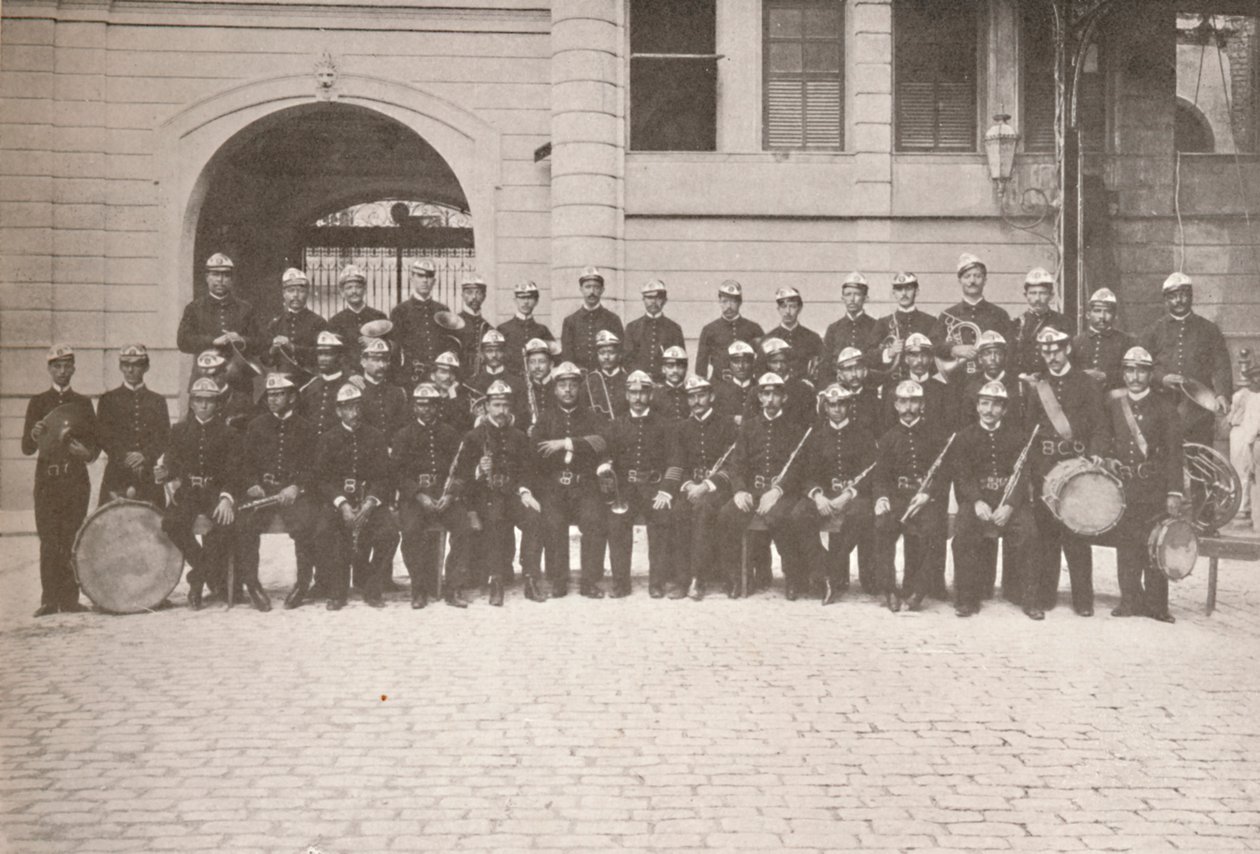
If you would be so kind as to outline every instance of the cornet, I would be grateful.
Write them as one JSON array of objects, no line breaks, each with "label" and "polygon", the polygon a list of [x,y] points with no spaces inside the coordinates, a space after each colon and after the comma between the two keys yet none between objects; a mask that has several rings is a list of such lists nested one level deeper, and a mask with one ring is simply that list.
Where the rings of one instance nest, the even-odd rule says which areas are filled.
[{"label": "cornet", "polygon": [[[946,312],[942,312],[940,316],[946,326],[946,343],[953,345],[976,345],[982,331],[976,323],[960,319]],[[958,366],[961,360],[953,357],[947,358],[942,358],[938,356],[935,360],[938,373],[943,377],[947,378]]]},{"label": "cornet", "polygon": [[625,515],[629,510],[629,504],[624,499],[620,491],[619,482],[615,469],[611,463],[607,463],[608,468],[607,473],[611,480],[613,485],[614,500],[609,507],[610,511],[616,515]]}]

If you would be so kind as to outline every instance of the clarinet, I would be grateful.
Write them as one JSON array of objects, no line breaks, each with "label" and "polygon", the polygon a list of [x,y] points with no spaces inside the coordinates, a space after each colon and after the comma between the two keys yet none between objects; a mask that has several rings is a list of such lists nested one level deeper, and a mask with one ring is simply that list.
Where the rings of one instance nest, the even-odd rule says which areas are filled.
[{"label": "clarinet", "polygon": [[905,512],[899,521],[904,525],[920,508],[922,504],[916,505],[913,500],[920,495],[926,494],[933,480],[957,434],[952,433],[942,450],[926,474],[919,489],[912,498]]}]

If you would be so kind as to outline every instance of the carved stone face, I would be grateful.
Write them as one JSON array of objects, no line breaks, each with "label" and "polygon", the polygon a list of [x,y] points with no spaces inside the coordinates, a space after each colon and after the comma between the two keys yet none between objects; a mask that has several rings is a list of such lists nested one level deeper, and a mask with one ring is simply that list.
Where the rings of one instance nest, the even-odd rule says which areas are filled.
[{"label": "carved stone face", "polygon": [[330,66],[324,65],[316,68],[316,77],[318,86],[322,89],[331,89],[334,85],[336,81],[336,69]]}]

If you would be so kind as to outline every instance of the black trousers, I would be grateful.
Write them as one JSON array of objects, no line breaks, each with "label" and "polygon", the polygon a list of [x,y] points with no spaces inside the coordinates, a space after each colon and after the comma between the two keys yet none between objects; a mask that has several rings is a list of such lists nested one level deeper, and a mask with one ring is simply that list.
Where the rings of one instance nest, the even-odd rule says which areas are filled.
[{"label": "black trousers", "polygon": [[[467,510],[460,501],[454,501],[442,512],[427,510],[412,497],[399,502],[399,523],[402,555],[414,592],[422,588],[429,596],[436,596],[439,589],[439,571],[443,564],[443,555],[438,551],[442,533],[428,530],[434,523],[446,530],[448,544],[445,564],[446,590],[457,590],[463,586],[467,570],[469,536],[471,532]],[[435,501],[440,498],[441,488],[435,488],[430,496]]]},{"label": "black trousers", "polygon": [[569,535],[570,525],[577,523],[581,535],[580,552],[580,582],[584,587],[596,583],[602,574],[602,562],[607,539],[606,508],[592,479],[565,486],[553,480],[540,485],[536,496],[542,507],[542,536],[545,546],[547,579],[552,585],[568,586],[571,571]]},{"label": "black trousers", "polygon": [[1116,544],[1118,580],[1121,594],[1121,608],[1137,613],[1159,615],[1168,613],[1168,578],[1151,560],[1148,548],[1148,537],[1154,525],[1163,515],[1164,505],[1136,504],[1128,507],[1123,518],[1113,533],[1113,538]]},{"label": "black trousers", "polygon": [[[515,493],[483,492],[470,499],[470,506],[477,512],[482,524],[482,535],[471,538],[476,546],[472,553],[482,565],[469,570],[479,578],[483,573],[490,580],[505,580],[512,575],[512,561],[515,550],[515,529],[519,528],[523,534],[531,531],[533,536],[540,536],[542,521],[540,512],[527,509]],[[528,556],[522,553],[523,571],[526,577],[539,580],[541,575],[541,555]]]},{"label": "black trousers", "polygon": [[112,458],[107,462],[98,495],[98,506],[109,502],[115,497],[126,497],[127,488],[134,488],[134,500],[149,502],[160,509],[165,506],[164,487],[154,481],[151,469],[146,468],[139,474],[125,465],[120,460],[116,462]]},{"label": "black trousers", "polygon": [[[1034,522],[1032,506],[1025,504],[1016,506],[1010,518],[998,536],[988,536],[996,528],[981,522],[976,515],[974,503],[964,501],[959,503],[955,521],[953,545],[955,594],[958,605],[977,606],[985,597],[996,573],[997,543],[1002,540],[1005,557],[1019,565],[1026,565],[1033,557],[1037,542],[1037,530]],[[994,509],[1001,496],[990,496],[987,502]]]},{"label": "black trousers", "polygon": [[797,501],[791,513],[791,527],[807,572],[830,581],[833,586],[845,588],[849,581],[849,554],[873,529],[873,505],[870,498],[857,496],[847,505],[840,530],[827,533],[829,547],[824,550],[820,538],[820,527],[828,521],[818,511],[813,499],[806,497]]},{"label": "black trousers", "polygon": [[[791,526],[791,515],[794,505],[792,500],[783,496],[764,518],[770,538],[782,558],[784,580],[801,589],[807,582],[807,571],[799,557],[799,552]],[[719,512],[719,526],[724,542],[726,555],[723,560],[728,569],[728,581],[733,584],[738,582],[741,570],[741,549],[745,530],[752,521],[762,493],[753,492],[753,510],[745,512],[736,505],[733,497],[725,503]]]},{"label": "black trousers", "polygon": [[1034,478],[1034,518],[1040,541],[1040,545],[1032,559],[1024,564],[1025,576],[1024,607],[1053,608],[1056,604],[1061,568],[1060,553],[1066,558],[1069,571],[1073,607],[1078,610],[1093,607],[1092,554],[1090,542],[1064,527],[1041,499],[1045,475]]},{"label": "black trousers", "polygon": [[877,577],[874,592],[885,594],[897,592],[895,557],[897,539],[904,537],[903,550],[905,564],[901,589],[907,595],[929,593],[930,575],[928,564],[932,557],[931,544],[934,538],[944,538],[947,525],[947,511],[944,499],[936,498],[923,505],[904,525],[899,521],[905,512],[912,493],[890,496],[891,510],[881,516],[875,516],[875,524]]},{"label": "black trousers", "polygon": [[269,529],[277,516],[283,520],[285,529],[294,545],[297,583],[306,586],[310,584],[316,565],[325,563],[324,557],[328,550],[322,547],[321,539],[327,538],[327,529],[332,520],[325,510],[326,504],[313,495],[300,495],[293,504],[287,507],[276,506],[240,513],[234,526],[235,538],[234,558],[236,562],[237,578],[245,583],[259,583],[259,557],[261,533]]},{"label": "black trousers", "polygon": [[693,581],[712,583],[721,580],[719,514],[723,505],[729,500],[729,490],[720,489],[706,494],[693,504],[681,492],[674,501],[671,544],[669,550],[674,566],[674,580],[680,587],[689,588]]},{"label": "black trousers", "polygon": [[41,604],[62,607],[71,606],[79,602],[79,588],[75,578],[71,562],[74,538],[86,515],[90,496],[90,482],[87,470],[82,464],[70,463],[68,473],[49,474],[49,464],[39,461],[34,484],[35,521],[40,543]]},{"label": "black trousers", "polygon": [[344,601],[348,597],[351,575],[363,582],[361,586],[366,598],[379,597],[382,593],[383,580],[392,573],[392,561],[399,542],[399,532],[388,506],[378,505],[368,516],[360,531],[357,548],[350,528],[340,516],[340,508],[334,510],[335,515],[330,523],[331,532],[327,539],[330,550],[329,558],[331,587],[328,592],[330,598]]},{"label": "black trousers", "polygon": [[203,583],[216,590],[225,588],[227,563],[232,552],[236,535],[234,528],[215,526],[203,536],[200,544],[191,530],[198,516],[205,515],[213,521],[212,514],[220,500],[218,490],[211,488],[180,486],[163,518],[162,528],[169,538],[181,551],[189,567],[187,579],[190,586],[199,588]]},{"label": "black trousers", "polygon": [[613,582],[619,587],[628,588],[631,583],[631,565],[633,541],[633,530],[636,517],[644,518],[646,524],[648,541],[649,587],[664,587],[671,579],[671,562],[668,554],[672,521],[670,509],[655,510],[652,505],[656,495],[660,490],[660,484],[628,484],[622,477],[620,488],[622,498],[630,505],[627,514],[617,514],[607,511],[608,544]]}]

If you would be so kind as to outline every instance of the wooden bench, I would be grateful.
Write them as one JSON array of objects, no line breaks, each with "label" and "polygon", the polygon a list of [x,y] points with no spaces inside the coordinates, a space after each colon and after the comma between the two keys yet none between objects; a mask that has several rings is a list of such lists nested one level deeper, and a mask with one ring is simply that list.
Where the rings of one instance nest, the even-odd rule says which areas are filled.
[{"label": "wooden bench", "polygon": [[1209,617],[1215,609],[1219,563],[1220,558],[1236,560],[1256,561],[1260,559],[1260,540],[1256,540],[1232,537],[1216,536],[1212,537],[1199,537],[1198,542],[1198,556],[1209,558],[1206,613]]}]

